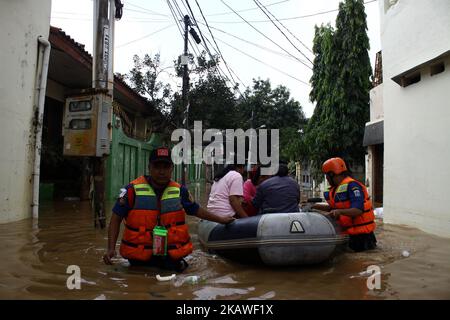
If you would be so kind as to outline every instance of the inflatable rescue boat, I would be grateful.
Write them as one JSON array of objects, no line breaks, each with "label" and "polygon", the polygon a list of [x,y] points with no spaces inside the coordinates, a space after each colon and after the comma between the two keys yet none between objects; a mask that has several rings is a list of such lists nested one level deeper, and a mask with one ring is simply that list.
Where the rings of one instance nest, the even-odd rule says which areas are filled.
[{"label": "inflatable rescue boat", "polygon": [[276,266],[305,265],[316,264],[326,261],[336,253],[338,248],[345,244],[348,240],[348,236],[343,235],[338,225],[331,219],[321,214],[313,212],[299,212],[295,213],[271,213],[237,220],[227,225],[220,224],[202,219],[198,224],[198,233],[199,241],[207,251],[216,253],[226,258],[245,263],[257,263],[261,262],[267,265]]}]

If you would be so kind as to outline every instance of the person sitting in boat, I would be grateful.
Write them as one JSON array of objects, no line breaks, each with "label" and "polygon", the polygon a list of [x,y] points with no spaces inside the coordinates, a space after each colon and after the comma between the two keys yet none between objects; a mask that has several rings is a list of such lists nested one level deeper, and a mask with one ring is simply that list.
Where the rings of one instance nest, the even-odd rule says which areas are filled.
[{"label": "person sitting in boat", "polygon": [[221,217],[230,219],[231,217],[240,218],[249,217],[242,206],[243,196],[243,180],[244,164],[227,164],[222,171],[219,172],[214,178],[214,182],[211,188],[207,206],[207,210]]},{"label": "person sitting in boat", "polygon": [[328,204],[315,204],[311,208],[330,212],[330,216],[336,219],[343,228],[345,233],[349,235],[349,247],[353,250],[357,252],[374,249],[377,241],[373,231],[376,229],[375,218],[371,201],[368,194],[367,188],[360,182],[352,178],[343,159],[337,157],[329,159],[323,163],[322,170],[325,175],[330,187],[324,194],[324,196]]},{"label": "person sitting in boat", "polygon": [[225,216],[215,216],[199,206],[193,199],[186,187],[171,180],[173,165],[170,149],[162,147],[154,149],[151,153],[149,161],[149,176],[144,175],[134,180],[124,188],[112,210],[108,235],[108,249],[103,258],[106,264],[112,264],[112,259],[116,254],[115,248],[122,220],[125,226],[120,249],[121,256],[129,260],[131,265],[148,266],[155,266],[166,269],[182,272],[188,265],[183,258],[190,254],[193,248],[185,218],[186,214],[196,216],[200,218],[225,224],[235,220],[231,217]]},{"label": "person sitting in boat", "polygon": [[243,191],[243,197],[244,199],[243,206],[248,216],[253,216],[257,214],[258,210],[253,206],[252,201],[256,195],[257,187],[264,181],[271,177],[267,175],[261,175],[261,165],[255,165],[251,170],[249,174],[249,178],[244,182]]},{"label": "person sitting in boat", "polygon": [[288,175],[288,169],[287,162],[280,161],[278,171],[276,175],[266,180],[259,185],[257,189],[256,195],[252,202],[253,206],[257,209],[260,214],[271,213],[278,213],[299,212],[300,190],[298,183]]}]

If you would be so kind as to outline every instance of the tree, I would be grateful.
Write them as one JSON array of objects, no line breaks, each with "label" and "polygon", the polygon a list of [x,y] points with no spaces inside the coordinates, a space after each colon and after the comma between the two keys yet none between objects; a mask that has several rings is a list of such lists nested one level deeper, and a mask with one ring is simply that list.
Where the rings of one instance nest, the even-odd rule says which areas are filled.
[{"label": "tree", "polygon": [[133,55],[133,60],[134,66],[126,76],[125,74],[125,79],[129,80],[132,88],[137,92],[151,101],[155,107],[167,114],[172,94],[171,86],[169,84],[165,84],[157,78],[168,68],[161,68],[160,54],[156,54],[152,57],[146,53],[142,59],[137,55]]},{"label": "tree", "polygon": [[247,129],[251,127],[256,128],[260,127],[264,125],[266,129],[279,129],[280,137],[280,156],[289,160],[298,159],[302,150],[300,141],[301,137],[299,130],[303,129],[306,120],[300,103],[291,98],[289,90],[285,87],[280,85],[273,89],[269,80],[254,79],[253,88],[245,90],[244,97],[238,105],[238,111],[239,117],[238,124],[240,128]]},{"label": "tree", "polygon": [[348,158],[356,164],[363,164],[365,150],[362,144],[364,133],[365,124],[369,119],[370,106],[369,108],[370,97],[369,92],[372,86],[371,81],[372,70],[368,53],[370,46],[367,34],[367,26],[365,10],[363,0],[348,0],[340,4],[340,8],[336,23],[336,40],[339,46],[337,61],[339,61],[339,75],[337,85],[340,89],[337,102],[340,107],[340,119],[344,124],[344,129],[350,139],[342,141],[342,145],[346,151],[343,156]]},{"label": "tree", "polygon": [[362,164],[364,160],[364,150],[362,143],[365,124],[369,118],[369,97],[371,69],[368,53],[369,47],[369,41],[367,35],[366,15],[364,11],[364,5],[362,0],[346,0],[340,4],[335,29],[328,25],[315,28],[313,51],[315,57],[311,81],[312,89],[310,95],[310,100],[316,103],[316,107],[307,127],[305,139],[313,165],[313,174],[319,182],[322,177],[320,170],[322,162],[330,157],[339,156],[351,163]]},{"label": "tree", "polygon": [[[221,129],[234,128],[236,124],[236,100],[233,91],[217,73],[217,68],[219,61],[218,56],[213,56],[208,59],[204,50],[196,60],[195,67],[193,56],[190,60],[191,69],[190,78],[191,78],[188,96],[189,106],[189,123],[191,128],[194,121],[202,121],[204,128],[212,128]],[[173,122],[181,124],[184,117],[185,107],[182,106],[181,93],[176,93],[173,98],[172,103],[171,118]],[[182,69],[178,61],[175,61],[175,69],[180,76]]]}]

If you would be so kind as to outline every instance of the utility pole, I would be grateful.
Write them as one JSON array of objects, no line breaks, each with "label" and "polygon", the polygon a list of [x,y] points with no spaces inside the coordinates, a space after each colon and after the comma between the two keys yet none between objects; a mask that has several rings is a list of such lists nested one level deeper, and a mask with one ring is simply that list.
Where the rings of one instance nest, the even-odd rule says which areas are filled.
[{"label": "utility pole", "polygon": [[120,1],[110,0],[94,0],[94,8],[93,51],[92,86],[94,93],[94,99],[99,109],[97,136],[97,148],[95,157],[92,157],[94,182],[94,208],[95,212],[94,225],[103,229],[106,225],[105,204],[106,164],[107,158],[110,151],[111,115],[113,92],[113,55],[114,23],[116,7],[116,2],[121,7]]},{"label": "utility pole", "polygon": [[253,107],[252,105],[251,120],[251,132],[249,142],[249,146],[247,164],[247,178],[250,178],[251,167],[252,165],[251,161],[252,153],[251,153],[253,145],[252,146],[253,138],[254,119],[254,112]]},{"label": "utility pole", "polygon": [[[181,63],[183,66],[182,91],[182,102],[184,109],[184,118],[183,122],[185,130],[189,130],[189,125],[188,121],[189,117],[189,109],[188,94],[189,86],[188,63],[188,37],[189,33],[190,19],[188,15],[184,15],[184,28],[185,26],[184,35],[184,50],[183,55],[181,59]],[[187,166],[184,160],[182,163],[182,172],[181,183],[186,186],[186,182]]]}]

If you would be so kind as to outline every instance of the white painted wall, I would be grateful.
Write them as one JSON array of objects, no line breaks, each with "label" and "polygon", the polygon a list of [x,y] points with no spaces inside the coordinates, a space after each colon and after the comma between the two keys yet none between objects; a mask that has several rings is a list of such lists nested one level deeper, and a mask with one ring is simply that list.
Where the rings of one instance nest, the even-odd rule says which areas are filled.
[{"label": "white painted wall", "polygon": [[33,130],[32,126],[35,100],[36,74],[38,57],[38,35],[48,38],[51,6],[51,0],[24,0],[18,1],[0,0],[0,40],[1,44],[0,55],[1,70],[0,75],[0,109],[2,113],[0,121],[0,223],[8,222],[31,217],[32,164],[34,156],[33,149]]},{"label": "white painted wall", "polygon": [[383,84],[381,84],[370,90],[370,122],[374,122],[378,120],[382,120],[384,118],[383,97]]},{"label": "white painted wall", "polygon": [[387,83],[392,77],[435,57],[444,52],[450,49],[450,1],[446,0],[399,0],[384,13],[383,5],[384,1],[381,0],[381,8],[380,12],[383,66],[383,82]]},{"label": "white painted wall", "polygon": [[431,77],[428,65],[421,70],[421,82],[403,88],[391,80],[392,77],[450,50],[450,0],[419,1],[415,0],[400,0],[384,13],[385,0],[380,0],[381,34],[383,57],[383,73],[384,87],[383,91],[385,156],[384,163],[384,222],[409,225],[440,236],[450,237],[450,207],[446,204],[448,197],[448,187],[450,179],[450,58],[445,59],[445,72]]}]

